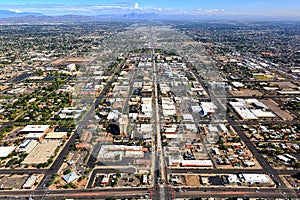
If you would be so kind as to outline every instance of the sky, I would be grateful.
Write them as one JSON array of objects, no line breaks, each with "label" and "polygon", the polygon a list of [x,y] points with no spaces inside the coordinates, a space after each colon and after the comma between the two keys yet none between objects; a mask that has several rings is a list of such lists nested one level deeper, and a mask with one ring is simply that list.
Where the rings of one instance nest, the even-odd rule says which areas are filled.
[{"label": "sky", "polygon": [[116,14],[120,13],[141,12],[151,12],[165,14],[210,14],[245,15],[254,15],[277,16],[300,16],[300,0],[132,0],[134,1],[128,0],[0,0],[0,10],[10,10],[18,12],[35,12],[47,15],[77,14],[86,15]]}]

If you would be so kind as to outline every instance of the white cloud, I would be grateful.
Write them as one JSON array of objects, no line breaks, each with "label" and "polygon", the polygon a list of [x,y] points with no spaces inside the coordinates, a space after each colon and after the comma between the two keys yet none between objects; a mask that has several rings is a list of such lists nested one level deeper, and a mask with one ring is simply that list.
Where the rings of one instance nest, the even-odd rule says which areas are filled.
[{"label": "white cloud", "polygon": [[7,9],[10,11],[18,13],[21,13],[23,11],[16,9]]},{"label": "white cloud", "polygon": [[139,9],[139,3],[136,2],[134,6],[135,9]]}]

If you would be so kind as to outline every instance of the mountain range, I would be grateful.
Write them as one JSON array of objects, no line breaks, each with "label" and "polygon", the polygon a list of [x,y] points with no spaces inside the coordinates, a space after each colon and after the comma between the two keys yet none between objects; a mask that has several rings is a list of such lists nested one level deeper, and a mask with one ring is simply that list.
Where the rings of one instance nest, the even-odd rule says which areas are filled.
[{"label": "mountain range", "polygon": [[258,21],[256,20],[268,21],[285,20],[300,21],[299,17],[295,18],[283,17],[279,17],[271,16],[273,17],[246,15],[202,15],[180,14],[162,14],[152,13],[134,12],[126,14],[107,14],[91,16],[85,15],[65,15],[49,16],[38,13],[24,12],[17,12],[6,10],[0,10],[0,23],[3,24],[26,23],[38,24],[41,23],[55,23],[78,22],[89,22],[105,20],[215,20],[220,21],[237,20]]},{"label": "mountain range", "polygon": [[31,15],[38,16],[43,16],[43,15],[39,13],[23,12],[16,12],[8,10],[0,10],[0,19],[6,18],[19,17],[27,16]]}]

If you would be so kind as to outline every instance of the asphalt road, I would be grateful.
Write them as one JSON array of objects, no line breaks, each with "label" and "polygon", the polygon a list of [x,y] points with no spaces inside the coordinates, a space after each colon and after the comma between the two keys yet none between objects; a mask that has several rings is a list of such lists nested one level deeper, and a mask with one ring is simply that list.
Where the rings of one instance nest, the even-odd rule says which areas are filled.
[{"label": "asphalt road", "polygon": [[34,190],[16,191],[0,191],[0,198],[2,199],[21,198],[27,198],[33,195],[35,200],[36,199],[53,199],[56,197],[60,198],[58,199],[63,199],[64,197],[80,199],[98,198],[121,197],[134,198],[142,196],[149,193],[149,192],[148,188],[126,188],[125,192],[123,188],[106,188],[104,189],[82,189],[60,190],[38,190],[32,191]]},{"label": "asphalt road", "polygon": [[189,188],[185,189],[185,192],[179,192],[175,193],[175,197],[180,198],[189,198],[196,197],[208,198],[206,197],[222,198],[226,197],[228,198],[233,197],[237,197],[266,198],[268,199],[273,198],[292,198],[299,199],[300,195],[299,191],[297,191],[289,189],[267,188],[250,188],[220,187],[202,187],[200,188]]}]

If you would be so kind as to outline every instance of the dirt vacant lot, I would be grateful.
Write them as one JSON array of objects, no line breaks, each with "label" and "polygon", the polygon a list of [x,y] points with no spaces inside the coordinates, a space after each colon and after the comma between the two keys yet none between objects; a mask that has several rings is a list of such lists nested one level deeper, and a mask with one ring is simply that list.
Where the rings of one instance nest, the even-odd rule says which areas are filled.
[{"label": "dirt vacant lot", "polygon": [[200,186],[200,182],[199,177],[198,175],[185,175],[186,185],[189,186]]}]

